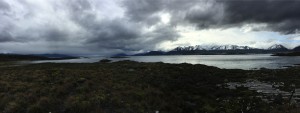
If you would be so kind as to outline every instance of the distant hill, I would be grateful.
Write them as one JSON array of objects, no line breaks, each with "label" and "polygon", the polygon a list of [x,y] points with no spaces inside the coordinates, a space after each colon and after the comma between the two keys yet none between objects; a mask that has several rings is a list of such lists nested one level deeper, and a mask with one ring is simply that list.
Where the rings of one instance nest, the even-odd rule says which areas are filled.
[{"label": "distant hill", "polygon": [[120,54],[115,54],[110,57],[111,58],[130,58],[127,56],[130,56],[124,53],[118,53]]},{"label": "distant hill", "polygon": [[300,52],[289,52],[285,53],[276,53],[271,56],[300,56]]},{"label": "distant hill", "polygon": [[39,56],[29,55],[25,55],[11,54],[0,54],[0,61],[11,61],[26,60],[47,60],[50,58]]},{"label": "distant hill", "polygon": [[298,46],[294,48],[293,51],[297,51],[300,52],[300,46]]},{"label": "distant hill", "polygon": [[161,55],[165,55],[166,53],[167,52],[159,51],[149,51],[151,52],[137,54],[134,56],[152,56]]},{"label": "distant hill", "polygon": [[56,57],[56,58],[44,56],[42,55],[29,55],[13,54],[0,54],[0,61],[13,61],[28,60],[56,60],[67,59],[71,59],[76,57],[59,57],[61,58]]},{"label": "distant hill", "polygon": [[218,55],[237,54],[267,54],[283,52],[288,52],[292,50],[290,50],[284,46],[279,44],[275,44],[266,49],[263,49],[246,46],[230,45],[205,45],[203,46],[199,45],[193,46],[189,46],[177,47],[170,51],[165,52],[161,51],[151,51],[146,53],[136,54],[141,56],[146,55]]},{"label": "distant hill", "polygon": [[273,54],[272,56],[300,56],[300,46],[298,46],[293,49],[291,50],[293,51],[287,52],[282,52]]},{"label": "distant hill", "polygon": [[125,53],[118,53],[120,54],[115,54],[110,57],[120,57],[129,56]]},{"label": "distant hill", "polygon": [[268,48],[269,51],[274,52],[284,52],[289,51],[289,49],[282,45],[278,44],[275,44],[271,46]]},{"label": "distant hill", "polygon": [[270,50],[288,50],[286,47],[280,44],[275,44],[271,46],[267,49]]},{"label": "distant hill", "polygon": [[63,59],[69,59],[78,58],[73,56],[62,54],[32,54],[30,55],[36,56],[40,56],[50,58]]}]

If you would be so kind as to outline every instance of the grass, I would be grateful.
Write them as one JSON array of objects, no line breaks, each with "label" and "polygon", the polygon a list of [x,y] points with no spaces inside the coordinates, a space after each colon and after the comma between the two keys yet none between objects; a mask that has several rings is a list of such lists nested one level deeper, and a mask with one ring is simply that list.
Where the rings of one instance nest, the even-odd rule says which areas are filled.
[{"label": "grass", "polygon": [[293,84],[300,85],[300,71],[299,67],[277,70],[260,70],[252,71],[219,69],[219,68],[202,65],[180,64],[150,63],[141,63],[129,61],[123,61],[111,63],[92,63],[88,64],[82,63],[59,64],[54,63],[36,64],[14,67],[0,67],[0,111],[4,113],[39,113],[43,112],[60,113],[153,113],[158,110],[162,113],[236,113],[245,112],[252,113],[288,111],[293,112],[299,109],[294,106],[290,106],[284,102],[276,103],[267,103],[256,97],[257,93],[253,91],[250,91],[245,88],[239,88],[236,90],[231,90],[217,86],[217,84],[234,81],[244,81],[248,79],[256,79],[264,81],[278,81]]}]

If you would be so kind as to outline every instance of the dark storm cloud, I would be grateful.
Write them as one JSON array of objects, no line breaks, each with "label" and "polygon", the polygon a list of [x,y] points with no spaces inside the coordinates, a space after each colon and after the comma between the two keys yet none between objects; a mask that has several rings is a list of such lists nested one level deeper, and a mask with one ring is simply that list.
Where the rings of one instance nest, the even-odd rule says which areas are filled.
[{"label": "dark storm cloud", "polygon": [[[45,45],[39,48],[28,48],[31,52],[35,50],[39,51],[46,50],[44,51],[69,52],[74,52],[78,49],[77,53],[99,53],[110,54],[118,52],[138,51],[145,50],[151,50],[155,48],[157,44],[167,40],[174,40],[179,37],[174,27],[159,24],[160,18],[158,14],[151,15],[151,9],[147,9],[142,12],[146,14],[134,18],[134,14],[130,15],[132,13],[138,10],[138,8],[131,11],[123,16],[122,11],[123,7],[118,6],[121,4],[116,4],[116,6],[112,6],[114,2],[110,1],[87,0],[53,1],[42,2],[38,1],[27,1],[25,0],[12,2],[7,0],[5,1],[0,0],[0,10],[6,13],[6,15],[2,14],[0,16],[0,20],[6,24],[0,24],[0,46],[4,46],[3,42],[19,43],[20,44],[27,47]],[[15,47],[17,52],[22,47]],[[9,44],[12,50],[15,48]],[[74,48],[74,50],[66,50],[66,49]],[[155,6],[160,4],[151,4]],[[150,26],[152,30],[148,30]],[[14,9],[9,8],[14,6]],[[142,21],[146,20],[150,22]]]},{"label": "dark storm cloud", "polygon": [[223,19],[224,14],[223,9],[224,11],[222,4],[218,4],[214,2],[213,4],[212,2],[206,10],[192,9],[187,12],[186,12],[184,19],[191,23],[196,23],[198,28],[202,29],[205,28],[213,28],[214,26],[218,26],[223,24],[221,23]]},{"label": "dark storm cloud", "polygon": [[143,27],[128,21],[124,19],[114,19],[110,20],[108,19],[102,20],[98,20],[97,18],[97,14],[93,13],[91,13],[91,6],[89,2],[85,0],[79,0],[82,2],[71,2],[69,6],[69,10],[70,18],[85,31],[88,32],[84,35],[88,38],[83,42],[87,45],[89,45],[89,49],[118,49],[122,50],[135,49],[141,49],[139,48],[130,48],[131,45],[138,44],[137,39],[142,37],[141,36],[141,29],[136,29]]},{"label": "dark storm cloud", "polygon": [[2,31],[1,33],[0,31],[0,42],[7,42],[14,41],[14,40],[10,33],[6,31]]},{"label": "dark storm cloud", "polygon": [[124,7],[126,8],[126,12],[130,19],[134,20],[132,21],[142,22],[140,21],[145,22],[151,25],[152,24],[153,24],[160,20],[159,19],[158,15],[155,15],[155,13],[163,10],[165,4],[166,5],[163,0],[127,0],[123,2]]},{"label": "dark storm cloud", "polygon": [[0,0],[0,10],[10,10],[10,5],[4,1]]},{"label": "dark storm cloud", "polygon": [[[124,0],[123,3],[123,7],[125,7],[126,14],[131,20],[141,22],[152,24],[153,24],[160,21],[159,17],[159,13],[168,13],[172,14],[173,18],[171,19],[172,23],[176,24],[176,23],[184,21],[182,19],[187,15],[192,12],[197,12],[197,10],[192,9],[196,7],[201,7],[211,3],[211,1],[207,0],[190,0],[186,1],[182,0]],[[213,10],[215,9],[210,9]],[[195,15],[190,15],[193,16]],[[196,15],[199,16],[201,15]]]},{"label": "dark storm cloud", "polygon": [[238,27],[247,24],[266,24],[267,28],[256,30],[270,30],[283,33],[284,34],[291,34],[296,33],[300,26],[300,0],[190,0],[186,1],[180,0],[125,0],[123,5],[126,7],[126,12],[129,17],[133,20],[141,22],[152,23],[152,24],[158,21],[157,13],[164,12],[171,13],[172,17],[170,22],[177,24],[182,24],[186,22],[196,25],[199,29],[222,28]]},{"label": "dark storm cloud", "polygon": [[69,13],[70,17],[74,22],[83,27],[87,27],[96,25],[93,23],[98,23],[96,22],[95,22],[96,14],[90,12],[91,8],[91,4],[86,0],[72,0],[72,1],[65,3],[68,7],[67,6]]},{"label": "dark storm cloud", "polygon": [[[168,40],[172,40],[178,38],[177,32],[172,28],[160,25],[153,31],[149,32],[142,30],[146,26],[156,24],[160,20],[157,16],[153,16],[150,8],[144,10],[139,13],[144,14],[137,17],[132,13],[138,13],[138,9],[146,8],[145,5],[160,5],[158,4],[145,4],[139,8],[134,8],[136,9],[131,11],[128,15],[131,19],[124,18],[120,18],[100,20],[97,19],[97,15],[95,13],[91,13],[92,7],[88,1],[82,0],[82,3],[74,2],[70,3],[69,8],[70,6],[69,12],[71,19],[87,32],[87,37],[84,43],[90,46],[91,49],[100,48],[114,49],[123,50],[130,50],[137,51],[145,49],[149,50],[154,49],[156,44],[160,43],[162,41]],[[164,32],[164,35],[162,35],[158,32]],[[129,2],[127,2],[127,5],[132,4]],[[167,30],[170,32],[165,32]],[[147,22],[144,21],[147,20]]]},{"label": "dark storm cloud", "polygon": [[227,4],[226,5],[227,16],[230,17],[226,20],[228,23],[249,22],[261,22],[276,23],[281,22],[287,20],[299,20],[300,18],[300,11],[299,13],[300,7],[300,1],[298,0],[227,0],[229,1],[224,0],[223,3]]},{"label": "dark storm cloud", "polygon": [[272,30],[277,31],[288,34],[297,32],[295,31],[300,28],[300,1],[298,0],[226,0],[220,1],[225,4],[226,17],[224,19],[224,24],[229,24],[250,23],[267,23]]},{"label": "dark storm cloud", "polygon": [[159,26],[154,30],[150,32],[146,32],[142,30],[140,25],[139,24],[129,23],[116,19],[118,20],[113,20],[104,22],[102,23],[94,24],[94,26],[89,26],[88,30],[93,36],[86,40],[86,44],[89,44],[97,46],[97,48],[102,48],[130,50],[134,51],[145,50],[150,50],[155,48],[155,45],[163,41],[168,40],[175,40],[179,36],[173,28],[169,26]]},{"label": "dark storm cloud", "polygon": [[[137,43],[136,40],[137,39],[141,36],[141,32],[140,29],[135,29],[129,28],[133,26],[131,26],[124,23],[120,20],[110,20],[112,21],[108,21],[101,23],[94,24],[94,26],[89,26],[86,28],[89,32],[90,33],[94,35],[85,42],[88,44],[93,44],[99,47],[103,48],[116,49],[120,49],[124,48],[124,49],[131,44]],[[137,27],[132,27],[135,28]]]},{"label": "dark storm cloud", "polygon": [[[92,52],[90,53],[101,51],[106,54],[117,52],[152,50],[161,43],[167,41],[174,41],[180,36],[176,26],[185,27],[196,27],[200,29],[229,28],[234,27],[239,27],[248,24],[266,24],[266,27],[253,30],[270,30],[287,34],[297,33],[297,31],[300,27],[300,1],[292,0],[198,0],[116,0],[112,1],[106,0],[68,0],[60,1],[18,0],[14,1],[8,0],[0,0],[0,47],[6,46],[2,43],[12,43],[9,45],[13,50],[13,44],[17,43],[25,46],[32,50],[37,49],[30,44],[37,46],[42,46],[38,51],[42,51],[45,44],[45,50],[53,51]],[[168,14],[170,18],[164,16]]]},{"label": "dark storm cloud", "polygon": [[193,24],[197,25],[199,29],[220,28],[224,28],[237,27],[242,26],[246,24],[266,24],[267,26],[266,28],[256,29],[257,30],[269,30],[279,32],[285,34],[292,34],[296,33],[300,27],[300,0],[216,0],[216,2],[212,2],[211,6],[208,10],[202,11],[194,10],[188,10],[184,19]]},{"label": "dark storm cloud", "polygon": [[51,28],[43,30],[45,32],[41,34],[40,37],[42,37],[47,41],[55,41],[53,42],[62,41],[66,41],[68,37],[68,36],[67,32],[61,30],[56,28]]}]

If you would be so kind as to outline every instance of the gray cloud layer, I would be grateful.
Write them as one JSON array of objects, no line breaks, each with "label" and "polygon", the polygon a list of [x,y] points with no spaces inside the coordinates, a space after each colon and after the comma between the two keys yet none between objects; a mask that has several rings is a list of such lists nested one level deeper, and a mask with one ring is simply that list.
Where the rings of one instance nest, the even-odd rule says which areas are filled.
[{"label": "gray cloud layer", "polygon": [[[300,1],[294,0],[187,0],[116,0],[114,1],[96,0],[44,1],[34,0],[0,0],[0,47],[11,49],[6,51],[23,51],[19,48],[33,49],[27,52],[34,52],[35,46],[42,46],[36,52],[48,51],[53,52],[86,53],[111,54],[121,52],[148,50],[155,49],[156,45],[166,41],[176,40],[180,36],[176,30],[176,26],[195,26],[200,29],[223,28],[238,27],[247,24],[265,24],[265,27],[256,29],[257,30],[269,30],[286,34],[293,34],[297,33],[300,26]],[[169,23],[162,23],[162,16],[167,14],[171,17]],[[21,47],[14,47],[13,44],[19,44]]]},{"label": "gray cloud layer", "polygon": [[229,1],[225,1],[226,10],[227,14],[225,21],[226,24],[232,24],[253,23],[267,23],[269,28],[272,30],[280,32],[287,34],[296,33],[297,29],[299,29],[300,27],[300,1],[298,0],[250,0],[252,1],[247,0],[235,1],[237,0],[233,0]]},{"label": "gray cloud layer", "polygon": [[148,23],[152,23],[159,20],[157,18],[157,13],[162,12],[166,12],[171,13],[173,17],[171,21],[176,24],[188,22],[192,24],[196,24],[200,29],[209,28],[226,28],[236,26],[241,26],[245,24],[267,24],[269,30],[280,32],[286,34],[291,34],[295,33],[300,27],[300,0],[214,0],[190,0],[186,1],[180,0],[166,0],[168,1],[160,0],[126,0],[125,5],[128,14],[132,20],[139,21],[143,21]]}]

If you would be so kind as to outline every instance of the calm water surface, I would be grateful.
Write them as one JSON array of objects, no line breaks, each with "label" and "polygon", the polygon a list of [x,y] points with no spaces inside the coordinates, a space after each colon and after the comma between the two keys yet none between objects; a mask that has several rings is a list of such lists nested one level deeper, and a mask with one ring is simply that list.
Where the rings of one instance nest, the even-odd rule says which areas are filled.
[{"label": "calm water surface", "polygon": [[[300,56],[294,57],[272,56],[269,55],[271,54],[256,54],[254,55],[185,55],[163,56],[132,56],[128,58],[123,58],[119,59],[107,58],[115,61],[126,60],[130,60],[142,62],[154,62],[175,63],[184,63],[199,64],[203,64],[216,67],[230,69],[252,69],[267,68],[274,69],[283,68],[287,66],[294,66],[294,64],[300,64]],[[54,60],[34,61],[29,62],[31,63],[44,63],[48,62],[55,63],[93,63],[105,58],[106,57],[91,57],[89,58],[72,59],[68,60]]]}]

